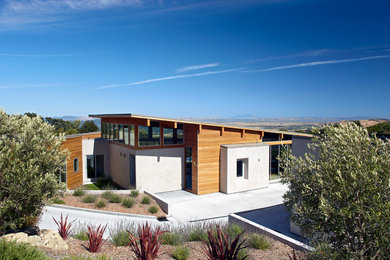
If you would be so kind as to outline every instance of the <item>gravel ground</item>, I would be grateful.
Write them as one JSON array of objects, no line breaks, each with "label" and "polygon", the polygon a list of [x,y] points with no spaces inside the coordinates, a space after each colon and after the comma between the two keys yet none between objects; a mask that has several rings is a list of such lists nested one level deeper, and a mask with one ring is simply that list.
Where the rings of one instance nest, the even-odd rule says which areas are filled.
[{"label": "gravel ground", "polygon": [[[145,215],[156,216],[158,217],[163,216],[167,216],[161,209],[157,203],[151,198],[151,203],[148,205],[141,204],[141,201],[144,195],[145,194],[141,193],[133,200],[135,201],[134,205],[130,208],[126,208],[121,205],[121,203],[111,203],[106,200],[106,206],[101,208],[96,207],[94,203],[82,203],[82,197],[75,196],[68,194],[61,198],[65,203],[65,205],[70,206],[85,208],[101,210],[118,212],[134,214]],[[154,206],[158,207],[158,211],[156,214],[152,214],[148,211],[149,207]],[[133,198],[127,195],[118,195],[123,198]],[[97,201],[102,199],[104,198],[98,198]]]},{"label": "gravel ground", "polygon": [[[79,240],[72,238],[67,238],[67,242],[69,246],[69,250],[63,251],[55,250],[42,247],[41,248],[47,255],[53,259],[61,259],[61,257],[73,255],[73,256],[94,257],[104,254],[114,260],[127,259],[133,259],[133,254],[128,246],[119,246],[117,247],[108,241],[104,244],[99,253],[91,253],[87,250],[88,242]],[[273,241],[271,249],[265,250],[261,250],[249,249],[249,259],[289,259],[288,254],[292,254],[293,249],[286,245],[277,241]],[[190,255],[188,260],[201,260],[205,259],[203,245],[201,242],[185,242],[184,245],[190,248]],[[174,246],[166,245],[160,245],[163,253],[158,259],[164,260],[175,259],[171,256],[171,252],[176,248]],[[304,253],[300,252],[296,252],[300,260],[301,259],[305,259]]]}]

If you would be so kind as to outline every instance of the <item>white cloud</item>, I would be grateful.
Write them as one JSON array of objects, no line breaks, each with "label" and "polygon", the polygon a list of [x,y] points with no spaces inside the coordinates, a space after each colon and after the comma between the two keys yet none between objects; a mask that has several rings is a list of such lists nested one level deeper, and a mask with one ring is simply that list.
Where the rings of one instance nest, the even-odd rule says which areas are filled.
[{"label": "white cloud", "polygon": [[307,51],[300,53],[288,55],[278,56],[274,56],[256,59],[248,60],[244,62],[246,63],[253,63],[265,61],[270,60],[285,59],[299,57],[315,57],[327,52],[331,50],[329,49],[322,49],[318,50],[313,50]]},{"label": "white cloud", "polygon": [[216,67],[220,65],[220,63],[218,62],[214,62],[216,63],[213,63],[197,65],[186,66],[175,70],[177,71],[175,72],[184,72],[193,70],[197,70],[207,68]]},{"label": "white cloud", "polygon": [[379,56],[372,56],[368,57],[356,58],[337,60],[316,61],[315,62],[303,63],[290,65],[271,67],[271,68],[256,70],[246,70],[245,72],[251,73],[258,72],[263,72],[288,69],[303,67],[306,67],[324,65],[329,64],[346,63],[362,61],[369,60],[381,59],[390,58],[390,55],[381,55]]},{"label": "white cloud", "polygon": [[204,76],[233,72],[242,70],[245,68],[235,68],[231,69],[215,71],[210,71],[198,73],[169,76],[158,78],[151,79],[140,81],[130,83],[122,84],[116,84],[104,86],[96,88],[97,89],[104,89],[122,87],[138,85],[141,85],[149,83],[161,81],[172,80],[183,78],[199,77]]}]

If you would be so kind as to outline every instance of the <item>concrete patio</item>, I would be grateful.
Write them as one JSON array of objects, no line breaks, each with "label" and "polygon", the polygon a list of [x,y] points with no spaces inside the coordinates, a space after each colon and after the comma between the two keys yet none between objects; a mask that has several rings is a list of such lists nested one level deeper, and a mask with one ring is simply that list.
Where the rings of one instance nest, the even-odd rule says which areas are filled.
[{"label": "concrete patio", "polygon": [[253,210],[273,206],[283,203],[282,196],[287,190],[287,186],[280,183],[273,183],[266,188],[243,192],[233,194],[215,193],[203,195],[195,195],[189,192],[183,190],[159,193],[157,195],[159,196],[171,205],[170,214],[175,219],[180,222],[184,222],[226,217],[231,213]]}]

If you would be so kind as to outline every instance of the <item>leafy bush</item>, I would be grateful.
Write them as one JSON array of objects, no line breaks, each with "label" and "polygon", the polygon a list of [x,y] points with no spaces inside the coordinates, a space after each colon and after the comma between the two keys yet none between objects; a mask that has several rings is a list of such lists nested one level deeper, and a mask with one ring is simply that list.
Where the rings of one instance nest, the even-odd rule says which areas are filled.
[{"label": "leafy bush", "polygon": [[144,195],[141,201],[142,205],[143,204],[149,205],[151,202],[151,198],[149,196],[145,195],[145,197]]},{"label": "leafy bush", "polygon": [[251,248],[263,250],[269,249],[271,247],[271,243],[269,239],[264,236],[264,235],[253,234],[249,237],[248,242],[248,244]]},{"label": "leafy bush", "polygon": [[111,236],[111,239],[114,245],[117,246],[125,246],[129,245],[130,241],[129,234],[127,231],[123,230],[122,230],[115,233]]},{"label": "leafy bush", "polygon": [[191,241],[203,241],[207,240],[207,233],[204,229],[199,227],[196,227],[192,229],[188,236],[188,240]]},{"label": "leafy bush", "polygon": [[75,189],[73,192],[73,196],[80,196],[78,197],[84,196],[85,192],[84,190],[80,189]]},{"label": "leafy bush", "polygon": [[[207,231],[208,236],[208,240],[203,242],[206,246],[205,248],[205,252],[207,259],[214,260],[232,260],[239,259],[239,255],[240,251],[247,247],[242,245],[245,243],[245,239],[242,240],[240,239],[244,231],[236,236],[231,238],[226,234],[223,231],[218,225],[215,230],[210,226]],[[242,254],[246,252],[242,252],[240,255],[240,259],[244,259],[248,256]]]},{"label": "leafy bush", "polygon": [[71,232],[72,224],[75,220],[73,222],[69,222],[68,224],[68,214],[64,220],[63,217],[62,213],[61,212],[61,216],[59,221],[58,221],[53,217],[52,217],[56,224],[57,224],[58,228],[59,235],[65,240]]},{"label": "leafy bush", "polygon": [[184,246],[178,246],[172,253],[172,257],[178,260],[185,260],[189,257],[190,251],[188,247]]},{"label": "leafy bush", "polygon": [[158,258],[161,253],[160,250],[160,236],[168,231],[161,231],[160,226],[153,232],[150,226],[147,222],[145,225],[139,225],[138,231],[139,237],[135,237],[130,231],[128,231],[131,240],[130,243],[130,247],[132,251],[135,255],[136,259],[145,259],[152,260]]},{"label": "leafy bush", "polygon": [[114,195],[111,191],[107,191],[105,192],[100,196],[103,198],[107,200],[108,200]]},{"label": "leafy bush", "polygon": [[0,259],[3,260],[13,259],[18,260],[22,260],[26,259],[31,260],[49,260],[50,258],[45,255],[45,254],[35,247],[24,243],[8,242],[3,239],[0,239]]},{"label": "leafy bush", "polygon": [[137,190],[132,190],[130,194],[130,196],[135,198],[136,197],[139,195],[139,191]]},{"label": "leafy bush", "polygon": [[119,203],[123,200],[122,199],[119,195],[115,194],[114,194],[109,198],[109,202],[112,203]]},{"label": "leafy bush", "polygon": [[154,206],[149,207],[148,211],[152,214],[154,214],[158,212],[158,208],[157,207],[153,205]]},{"label": "leafy bush", "polygon": [[82,199],[82,202],[85,203],[93,203],[97,200],[97,196],[96,195],[89,194],[85,195]]},{"label": "leafy bush", "polygon": [[177,232],[167,232],[161,235],[161,243],[163,244],[167,244],[175,246],[181,245],[183,242],[183,238],[181,234]]},{"label": "leafy bush", "polygon": [[122,201],[122,206],[127,208],[131,208],[134,204],[134,200],[130,198],[127,198]]},{"label": "leafy bush", "polygon": [[101,208],[106,206],[106,202],[103,200],[101,199],[97,201],[95,205],[97,206],[95,207]]},{"label": "leafy bush", "polygon": [[390,190],[389,186],[390,174],[390,143],[375,137],[370,137],[367,130],[352,123],[343,126],[337,125],[327,126],[320,131],[316,130],[317,135],[310,146],[311,153],[302,158],[283,152],[280,161],[280,166],[285,170],[282,175],[284,182],[289,184],[289,189],[284,196],[285,203],[291,215],[291,219],[300,227],[306,237],[313,239],[320,237],[319,241],[329,245],[329,252],[337,252],[342,259],[387,258],[390,254],[390,227],[389,223],[390,209]]},{"label": "leafy bush", "polygon": [[100,225],[95,229],[90,225],[87,226],[88,232],[88,250],[91,252],[98,252],[105,242],[106,240],[103,239],[103,235],[107,226],[107,224],[103,227]]},{"label": "leafy bush", "polygon": [[79,240],[86,241],[88,240],[88,234],[86,230],[85,229],[81,229],[77,231],[73,236],[74,238]]},{"label": "leafy bush", "polygon": [[43,121],[41,117],[32,117],[16,115],[9,115],[0,109],[0,203],[0,231],[8,229],[23,228],[27,226],[29,220],[33,219],[39,215],[44,205],[54,197],[59,196],[62,191],[65,190],[65,185],[59,182],[60,176],[65,173],[65,169],[66,163],[64,159],[67,155],[67,152],[62,150],[62,146],[63,136],[57,136],[53,127]]}]

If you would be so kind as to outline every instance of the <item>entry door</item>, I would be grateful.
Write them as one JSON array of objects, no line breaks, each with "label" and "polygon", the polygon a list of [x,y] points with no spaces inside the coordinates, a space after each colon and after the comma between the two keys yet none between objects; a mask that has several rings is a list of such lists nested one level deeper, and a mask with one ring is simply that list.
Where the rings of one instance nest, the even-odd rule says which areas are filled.
[{"label": "entry door", "polygon": [[185,150],[185,160],[186,170],[185,174],[186,178],[185,183],[185,188],[189,190],[192,190],[192,148],[190,147],[186,147]]},{"label": "entry door", "polygon": [[130,177],[130,185],[134,187],[134,188],[136,187],[136,183],[135,168],[135,155],[131,155],[130,153],[129,160]]}]

